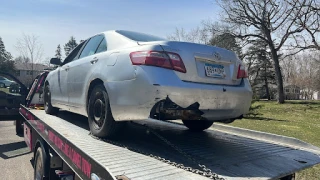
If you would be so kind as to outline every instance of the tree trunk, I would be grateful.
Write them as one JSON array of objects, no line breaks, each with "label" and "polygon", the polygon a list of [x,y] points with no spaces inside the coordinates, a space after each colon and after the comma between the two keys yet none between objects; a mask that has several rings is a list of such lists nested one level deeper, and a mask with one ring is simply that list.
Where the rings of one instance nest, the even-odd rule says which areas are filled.
[{"label": "tree trunk", "polygon": [[269,42],[268,43],[269,47],[271,51],[272,59],[273,59],[276,76],[277,84],[278,102],[278,103],[283,104],[285,101],[284,95],[283,82],[281,70],[279,62],[279,57],[277,53],[277,51],[273,43],[273,42],[270,31],[266,28],[264,28],[264,33]]},{"label": "tree trunk", "polygon": [[268,83],[267,74],[267,70],[266,66],[267,66],[265,63],[264,72],[264,77],[266,94],[268,100],[271,100],[269,90]]},{"label": "tree trunk", "polygon": [[273,62],[274,60],[274,64],[276,75],[277,83],[278,103],[282,104],[283,102],[284,104],[284,97],[283,82],[282,75],[279,62],[279,58],[277,54],[277,51],[273,48],[275,47],[271,48],[270,46]]},{"label": "tree trunk", "polygon": [[266,95],[268,100],[271,100],[269,89],[268,84],[267,86],[267,81],[266,83]]}]

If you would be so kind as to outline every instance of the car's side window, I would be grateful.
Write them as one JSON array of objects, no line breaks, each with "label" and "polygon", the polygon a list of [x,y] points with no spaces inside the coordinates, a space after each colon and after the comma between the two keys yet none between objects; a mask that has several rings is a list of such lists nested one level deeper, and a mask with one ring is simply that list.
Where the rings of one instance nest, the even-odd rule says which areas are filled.
[{"label": "car's side window", "polygon": [[100,43],[104,37],[102,36],[104,35],[99,35],[95,36],[91,38],[90,39],[83,49],[79,57],[80,58],[81,58],[95,54],[96,51]]},{"label": "car's side window", "polygon": [[84,42],[83,42],[76,47],[65,59],[63,63],[63,65],[68,63],[76,59],[78,59],[78,56],[79,52],[83,46],[86,42],[85,40]]},{"label": "car's side window", "polygon": [[96,52],[97,53],[103,52],[107,50],[107,45],[106,40],[104,37],[97,49]]}]

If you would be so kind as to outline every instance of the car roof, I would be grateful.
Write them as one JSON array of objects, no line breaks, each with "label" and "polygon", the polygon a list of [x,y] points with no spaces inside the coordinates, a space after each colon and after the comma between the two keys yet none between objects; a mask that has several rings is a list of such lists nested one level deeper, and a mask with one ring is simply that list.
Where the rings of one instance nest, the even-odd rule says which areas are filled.
[{"label": "car roof", "polygon": [[137,42],[130,39],[116,32],[118,30],[110,30],[95,34],[97,35],[104,34],[107,40],[108,48],[109,50],[128,47],[135,45],[137,45]]}]

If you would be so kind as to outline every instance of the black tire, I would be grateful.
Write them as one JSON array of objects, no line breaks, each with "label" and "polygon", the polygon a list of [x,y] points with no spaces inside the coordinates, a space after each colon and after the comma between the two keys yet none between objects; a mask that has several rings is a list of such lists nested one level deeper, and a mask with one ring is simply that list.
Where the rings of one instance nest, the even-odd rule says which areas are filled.
[{"label": "black tire", "polygon": [[280,180],[295,180],[296,178],[295,179],[295,174],[291,174],[293,175],[290,175],[280,178]]},{"label": "black tire", "polygon": [[41,147],[38,147],[35,155],[34,162],[34,179],[37,180],[42,180],[45,175],[45,165],[44,152],[43,152]]},{"label": "black tire", "polygon": [[204,130],[207,129],[212,126],[213,122],[214,121],[202,120],[182,120],[183,124],[192,131],[199,132]]},{"label": "black tire", "polygon": [[100,84],[99,84],[95,86],[90,94],[89,98],[88,107],[88,120],[91,133],[95,136],[99,137],[103,137],[110,138],[115,137],[116,134],[119,129],[123,123],[119,122],[116,122],[113,117],[112,114],[110,107],[108,95],[104,86]]},{"label": "black tire", "polygon": [[44,89],[44,108],[46,113],[49,114],[54,115],[58,113],[59,111],[59,109],[52,106],[51,101],[51,97],[50,86],[48,85],[46,85]]},{"label": "black tire", "polygon": [[21,136],[23,136],[23,122],[22,124],[23,121],[19,119],[17,119],[15,123],[16,135]]},{"label": "black tire", "polygon": [[0,83],[0,88],[5,88],[6,87],[4,83]]}]

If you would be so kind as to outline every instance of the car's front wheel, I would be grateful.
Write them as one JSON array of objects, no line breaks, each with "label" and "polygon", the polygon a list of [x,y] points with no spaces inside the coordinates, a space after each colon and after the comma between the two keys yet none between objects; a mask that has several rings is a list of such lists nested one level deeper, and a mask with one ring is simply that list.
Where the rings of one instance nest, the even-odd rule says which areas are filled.
[{"label": "car's front wheel", "polygon": [[182,120],[183,123],[189,130],[198,132],[207,129],[212,126],[213,122],[214,121],[202,120]]},{"label": "car's front wheel", "polygon": [[88,119],[91,133],[96,136],[99,137],[108,137],[106,138],[114,137],[119,128],[121,123],[114,120],[110,107],[109,100],[107,92],[105,88],[102,84],[100,84],[95,86],[91,92],[89,97],[88,108]]},{"label": "car's front wheel", "polygon": [[54,115],[58,113],[59,111],[59,109],[52,106],[51,101],[51,96],[50,87],[49,85],[45,85],[44,92],[44,108],[46,113],[49,114]]}]

